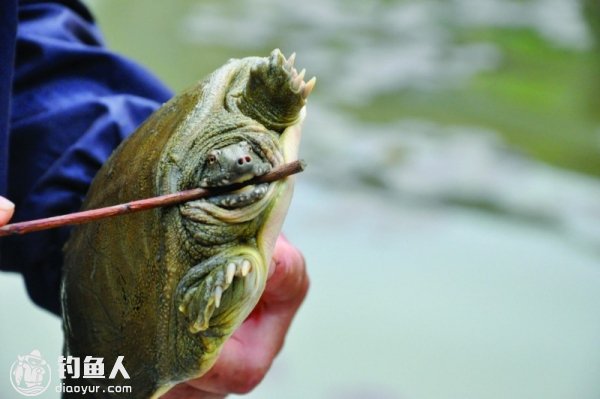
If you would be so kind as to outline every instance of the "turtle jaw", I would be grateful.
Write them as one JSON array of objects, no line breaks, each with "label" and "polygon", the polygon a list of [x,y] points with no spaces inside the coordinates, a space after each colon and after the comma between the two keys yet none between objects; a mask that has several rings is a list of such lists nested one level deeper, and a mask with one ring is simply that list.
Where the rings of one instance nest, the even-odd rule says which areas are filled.
[{"label": "turtle jaw", "polygon": [[253,204],[262,199],[266,195],[269,186],[266,182],[262,184],[254,185],[249,185],[237,190],[224,194],[208,198],[207,201],[217,206],[227,209],[239,209]]}]

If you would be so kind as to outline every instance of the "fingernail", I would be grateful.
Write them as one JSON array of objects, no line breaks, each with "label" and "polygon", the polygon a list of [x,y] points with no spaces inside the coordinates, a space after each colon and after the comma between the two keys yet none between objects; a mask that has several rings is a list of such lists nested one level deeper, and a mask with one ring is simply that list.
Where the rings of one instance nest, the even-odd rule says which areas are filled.
[{"label": "fingernail", "polygon": [[16,205],[9,200],[5,198],[0,196],[0,211],[4,211],[5,212],[10,211],[15,208],[13,207]]}]

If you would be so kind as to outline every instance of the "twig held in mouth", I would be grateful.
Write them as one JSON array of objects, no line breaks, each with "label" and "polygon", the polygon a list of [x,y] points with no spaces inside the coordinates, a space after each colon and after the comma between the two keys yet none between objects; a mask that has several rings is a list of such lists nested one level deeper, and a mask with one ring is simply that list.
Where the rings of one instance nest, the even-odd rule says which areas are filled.
[{"label": "twig held in mouth", "polygon": [[11,224],[0,227],[0,237],[23,234],[70,225],[81,224],[101,219],[162,207],[170,206],[189,201],[221,194],[241,188],[247,185],[272,182],[303,171],[307,165],[301,159],[280,166],[263,175],[244,182],[221,187],[209,188],[197,188],[150,198],[137,200],[117,205],[57,216]]}]

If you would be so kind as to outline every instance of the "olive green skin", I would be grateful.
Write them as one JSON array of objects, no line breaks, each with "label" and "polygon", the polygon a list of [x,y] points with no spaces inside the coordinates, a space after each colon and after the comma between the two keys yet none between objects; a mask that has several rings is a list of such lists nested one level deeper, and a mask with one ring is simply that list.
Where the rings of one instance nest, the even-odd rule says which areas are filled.
[{"label": "olive green skin", "polygon": [[[82,379],[64,382],[68,385],[101,385],[100,394],[85,397],[112,397],[101,390],[108,385],[128,385],[132,387],[131,398],[158,397],[176,383],[201,376],[212,366],[224,342],[249,314],[263,292],[272,251],[291,197],[293,181],[289,178],[270,184],[265,195],[250,205],[228,210],[204,200],[104,220],[79,226],[74,229],[65,249],[62,290],[63,322],[65,337],[65,355],[103,357],[106,377],[120,354],[131,379]],[[296,159],[304,107],[310,89],[292,82],[298,73],[276,49],[269,58],[254,57],[230,61],[203,81],[175,97],[152,115],[140,128],[118,147],[96,176],[84,202],[83,209],[91,209],[198,187],[210,152],[245,140],[263,162],[273,167]],[[227,266],[232,263],[237,265],[233,282],[225,283]],[[219,308],[215,303],[214,289],[219,283],[224,288]],[[252,269],[244,276],[241,265],[249,263]]]}]

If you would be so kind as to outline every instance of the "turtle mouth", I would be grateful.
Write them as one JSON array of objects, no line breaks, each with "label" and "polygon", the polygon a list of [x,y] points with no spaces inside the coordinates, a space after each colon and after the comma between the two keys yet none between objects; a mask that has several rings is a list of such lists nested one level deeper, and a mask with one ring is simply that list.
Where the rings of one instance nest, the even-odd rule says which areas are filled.
[{"label": "turtle mouth", "polygon": [[249,185],[234,191],[221,193],[214,196],[186,202],[179,208],[183,217],[193,222],[197,222],[205,224],[226,223],[240,223],[254,219],[267,207],[275,191],[276,184],[270,183],[259,183],[261,184]]},{"label": "turtle mouth", "polygon": [[[207,202],[225,209],[236,209],[245,207],[254,204],[264,198],[268,191],[269,183],[262,183],[260,184],[248,185],[234,191],[211,197],[206,199]],[[247,178],[243,181],[249,180]]]},{"label": "turtle mouth", "polygon": [[249,170],[236,176],[234,173],[223,173],[219,176],[216,176],[211,179],[207,178],[200,179],[199,187],[210,189],[211,188],[221,188],[236,184],[240,184],[261,176],[268,173],[272,168],[271,164],[267,164],[257,167],[253,170]]}]

